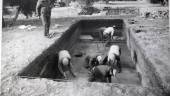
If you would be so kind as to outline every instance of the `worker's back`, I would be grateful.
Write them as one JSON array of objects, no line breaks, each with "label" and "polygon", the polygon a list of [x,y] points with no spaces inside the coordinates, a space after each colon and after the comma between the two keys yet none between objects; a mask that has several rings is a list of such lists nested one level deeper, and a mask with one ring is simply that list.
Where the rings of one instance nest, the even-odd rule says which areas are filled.
[{"label": "worker's back", "polygon": [[99,82],[107,82],[109,80],[110,83],[111,81],[111,77],[110,70],[111,70],[109,66],[107,65],[99,65],[93,68],[91,73],[90,76],[89,81],[92,82],[96,81]]},{"label": "worker's back", "polygon": [[93,70],[94,71],[92,71],[95,76],[97,76],[97,78],[105,77],[105,76],[109,75],[109,73],[110,67],[107,65],[98,65],[100,66],[96,66]]},{"label": "worker's back", "polygon": [[103,35],[110,34],[112,33],[113,35],[114,29],[113,27],[108,27],[104,30]]},{"label": "worker's back", "polygon": [[118,55],[116,56],[120,56],[120,47],[117,45],[111,45],[110,49],[109,50],[108,54],[112,53]]},{"label": "worker's back", "polygon": [[61,59],[66,58],[71,59],[71,57],[68,51],[66,50],[61,50],[59,53],[59,60],[63,60]]}]

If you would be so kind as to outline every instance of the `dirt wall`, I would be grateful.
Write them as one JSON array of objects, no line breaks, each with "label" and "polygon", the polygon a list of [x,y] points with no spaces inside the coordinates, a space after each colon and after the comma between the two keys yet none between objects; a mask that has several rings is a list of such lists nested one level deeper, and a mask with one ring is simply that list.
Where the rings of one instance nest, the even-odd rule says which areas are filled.
[{"label": "dirt wall", "polygon": [[[61,78],[61,75],[59,71],[58,72],[58,67],[56,66],[58,61],[56,56],[57,56],[56,54],[62,49],[68,50],[71,49],[72,45],[76,42],[78,37],[79,37],[80,32],[78,26],[79,28],[79,22],[72,24],[68,30],[62,34],[62,36],[52,45],[47,49],[44,51],[32,62],[17,75],[21,76],[25,76],[36,77],[51,78],[55,79],[56,78]],[[44,69],[46,70],[43,70]]]},{"label": "dirt wall", "polygon": [[135,33],[133,29],[127,26],[129,25],[126,23],[127,30],[126,34],[127,40],[127,45],[131,53],[131,57],[136,67],[136,69],[139,73],[141,76],[141,80],[143,88],[144,87],[151,87],[157,89],[157,91],[158,91],[162,92],[163,96],[167,96],[169,88],[168,90],[167,88],[165,87],[169,85],[163,85],[163,79],[162,81],[159,75],[156,71],[156,68],[155,67],[147,57],[148,56],[145,56],[144,52],[140,46],[138,42],[135,38]]}]

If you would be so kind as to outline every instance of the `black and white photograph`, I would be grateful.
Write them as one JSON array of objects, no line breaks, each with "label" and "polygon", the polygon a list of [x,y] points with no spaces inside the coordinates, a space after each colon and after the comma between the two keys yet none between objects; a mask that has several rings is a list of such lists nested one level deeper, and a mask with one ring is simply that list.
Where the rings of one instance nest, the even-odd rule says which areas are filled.
[{"label": "black and white photograph", "polygon": [[0,61],[1,59],[0,70],[0,96],[170,96],[170,47],[169,4],[169,0],[0,0],[1,11],[1,21],[0,36],[1,40]]}]

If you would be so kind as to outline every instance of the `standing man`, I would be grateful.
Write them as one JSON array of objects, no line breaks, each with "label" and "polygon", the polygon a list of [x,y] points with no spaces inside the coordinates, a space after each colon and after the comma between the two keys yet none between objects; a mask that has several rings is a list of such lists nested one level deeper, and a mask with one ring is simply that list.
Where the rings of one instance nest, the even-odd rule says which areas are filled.
[{"label": "standing man", "polygon": [[50,23],[51,15],[51,1],[49,0],[38,0],[36,7],[36,13],[40,18],[41,16],[41,20],[44,27],[44,35],[48,37],[49,38],[50,38],[49,31],[50,25],[51,21]]}]

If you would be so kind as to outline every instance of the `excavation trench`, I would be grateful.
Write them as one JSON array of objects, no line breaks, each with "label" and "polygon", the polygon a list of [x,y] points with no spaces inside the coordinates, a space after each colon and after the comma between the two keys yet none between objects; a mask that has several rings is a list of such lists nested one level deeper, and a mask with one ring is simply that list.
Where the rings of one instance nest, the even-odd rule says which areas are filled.
[{"label": "excavation trench", "polygon": [[[73,65],[73,70],[76,75],[77,75],[76,79],[82,78],[83,79],[88,79],[88,70],[84,67],[86,63],[85,61],[85,57],[89,55],[100,55],[105,56],[108,50],[110,45],[115,44],[119,45],[121,47],[122,51],[121,57],[122,71],[121,73],[117,74],[117,78],[113,78],[111,82],[116,83],[131,84],[140,85],[141,83],[140,75],[136,70],[136,66],[132,61],[130,54],[130,52],[127,47],[126,43],[125,26],[123,20],[119,19],[108,19],[104,20],[100,19],[95,19],[97,20],[84,20],[78,21],[71,26],[57,41],[41,54],[32,62],[18,74],[20,77],[33,78],[46,78],[58,81],[65,81],[62,76],[60,72],[58,71],[57,64],[58,61],[56,55],[57,52],[62,49],[69,50],[71,55],[72,55],[72,59],[71,61]],[[116,26],[114,40],[110,42],[108,46],[106,46],[106,42],[100,38],[100,31],[101,33],[103,27],[107,27],[115,25]],[[82,53],[82,56],[78,57],[74,55],[79,54],[77,53]]]}]

